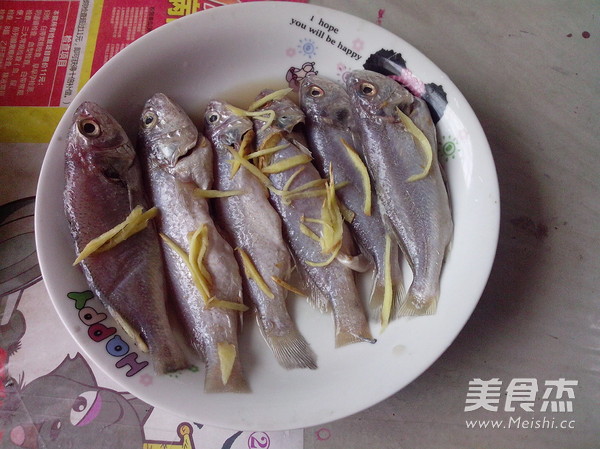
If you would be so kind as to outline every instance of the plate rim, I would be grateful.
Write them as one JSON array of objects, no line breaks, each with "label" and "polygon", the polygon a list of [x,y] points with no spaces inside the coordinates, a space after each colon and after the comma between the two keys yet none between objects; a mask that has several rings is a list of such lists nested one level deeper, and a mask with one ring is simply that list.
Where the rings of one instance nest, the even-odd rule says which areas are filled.
[{"label": "plate rim", "polygon": [[[486,275],[481,277],[476,290],[479,292],[469,313],[456,327],[457,331],[440,352],[435,355],[425,368],[404,383],[403,388],[425,372],[447,349],[454,341],[472,314],[483,293],[491,272],[499,238],[500,218],[500,204],[498,180],[491,150],[483,129],[472,108],[462,93],[447,75],[432,61],[414,46],[402,38],[383,28],[364,19],[339,10],[312,4],[280,2],[251,2],[220,7],[183,17],[150,32],[128,46],[108,61],[95,73],[104,73],[131,53],[148,41],[147,36],[157,39],[160,35],[195,22],[209,20],[211,16],[223,14],[232,8],[254,10],[259,11],[268,8],[271,14],[278,16],[284,11],[312,10],[352,19],[352,30],[355,22],[358,27],[368,25],[387,35],[386,38],[398,41],[399,47],[406,46],[435,67],[444,78],[446,83],[452,86],[453,94],[458,96],[459,103],[465,107],[461,114],[465,114],[483,141],[485,148],[478,148],[478,152],[485,150],[490,171],[487,186],[497,202],[494,210],[495,216],[491,217],[490,228],[493,239],[489,241],[493,250],[488,257]],[[307,420],[299,427],[293,427],[277,425],[259,429],[236,425],[232,426],[225,423],[203,419],[203,423],[220,427],[247,430],[286,430],[313,426],[348,416],[373,406],[398,392],[399,390],[390,391],[387,396],[377,399],[370,404],[349,411],[341,410],[326,419]],[[56,289],[47,285],[49,296],[63,324],[85,354],[109,377],[120,385],[130,389],[128,383],[123,383],[117,378],[102,364],[96,363],[95,357],[88,351],[88,347],[75,334],[66,321],[58,306],[59,299],[54,294]],[[85,98],[87,82],[70,104],[58,125],[48,146],[49,151],[56,146],[61,137],[58,133],[70,120],[71,113],[78,102]],[[44,279],[49,272],[48,262],[53,258],[47,255],[42,236],[36,231],[35,235],[41,272]],[[50,163],[50,158],[59,156],[48,152],[43,160],[36,196],[43,199],[46,195],[42,190],[46,184],[45,179],[50,176],[47,167]],[[35,230],[40,229],[42,225],[41,221],[45,214],[43,201],[36,201],[35,210]],[[142,394],[132,391],[136,396],[152,405]],[[280,10],[272,12],[276,6]]]}]

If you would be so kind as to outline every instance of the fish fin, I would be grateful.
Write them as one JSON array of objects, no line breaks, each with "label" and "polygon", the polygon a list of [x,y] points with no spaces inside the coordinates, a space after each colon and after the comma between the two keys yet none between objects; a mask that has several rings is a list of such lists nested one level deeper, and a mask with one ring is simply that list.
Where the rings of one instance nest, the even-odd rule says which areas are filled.
[{"label": "fish fin", "polygon": [[322,313],[327,313],[331,311],[331,307],[330,302],[328,297],[324,294],[313,284],[309,283],[308,285],[309,289],[309,295],[307,298],[307,300],[312,307],[318,309]]},{"label": "fish fin", "polygon": [[345,330],[339,329],[336,331],[335,342],[335,348],[339,347],[344,346],[355,343],[364,342],[374,344],[377,340],[373,338],[370,331],[367,326],[362,329],[358,335],[355,333]]},{"label": "fish fin", "polygon": [[354,271],[358,272],[363,273],[367,271],[372,268],[372,264],[368,257],[364,256],[363,254],[359,254],[355,256],[350,256],[346,254],[339,253],[336,259],[343,265],[349,268]]},{"label": "fish fin", "polygon": [[312,280],[306,271],[305,267],[300,263],[296,262],[295,265],[302,284],[301,290],[307,291],[308,293],[307,301],[312,307],[317,309],[322,313],[328,313],[331,309],[329,298],[322,292]]},{"label": "fish fin", "polygon": [[[383,274],[379,274],[378,272],[374,272],[374,279],[369,299],[369,315],[372,320],[380,321],[385,294],[385,280]],[[391,314],[392,320],[401,317],[400,312],[406,293],[402,277],[400,272],[400,275],[392,279],[392,288],[393,296],[391,310]]]},{"label": "fish fin", "polygon": [[[373,281],[371,293],[369,299],[369,310],[370,318],[376,320],[384,322],[382,314],[386,296],[386,268],[385,264],[389,264],[389,271],[391,291],[391,304],[388,305],[389,309],[389,315],[386,320],[392,320],[398,318],[400,309],[406,293],[405,289],[398,244],[395,241],[392,235],[388,234],[391,239],[389,252],[384,261],[380,262],[373,274]],[[385,266],[381,266],[382,262]]]},{"label": "fish fin", "polygon": [[417,300],[410,290],[407,298],[398,311],[398,316],[421,316],[434,315],[437,310],[438,296],[434,296],[427,298]]},{"label": "fish fin", "polygon": [[369,297],[369,315],[372,320],[377,320],[380,318],[384,300],[385,286],[384,275],[377,270],[373,272],[373,279],[372,288]]},{"label": "fish fin", "polygon": [[286,369],[306,368],[313,369],[317,369],[316,357],[309,344],[296,328],[289,329],[289,331],[282,335],[276,335],[265,330],[259,319],[257,319],[261,333],[274,355],[279,364]]},{"label": "fish fin", "polygon": [[401,315],[400,311],[402,307],[406,294],[406,292],[402,278],[400,278],[398,282],[394,284],[394,292],[392,308],[392,315],[393,319],[399,318]]}]

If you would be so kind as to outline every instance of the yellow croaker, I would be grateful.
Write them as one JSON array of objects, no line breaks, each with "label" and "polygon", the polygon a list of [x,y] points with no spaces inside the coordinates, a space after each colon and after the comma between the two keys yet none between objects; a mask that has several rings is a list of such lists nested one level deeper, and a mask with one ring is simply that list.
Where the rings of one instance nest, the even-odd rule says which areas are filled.
[{"label": "yellow croaker", "polygon": [[422,131],[418,128],[408,116],[401,111],[399,107],[395,107],[399,118],[408,131],[416,140],[424,153],[425,159],[425,163],[423,171],[418,174],[410,176],[406,181],[410,182],[416,181],[425,178],[430,171],[433,159],[433,151],[429,142],[429,141]]},{"label": "yellow croaker", "polygon": [[188,236],[190,249],[188,254],[176,243],[162,232],[160,235],[170,248],[174,250],[182,259],[190,271],[193,281],[207,307],[218,307],[240,311],[245,311],[249,308],[243,304],[235,302],[219,300],[211,294],[212,280],[209,272],[204,264],[204,258],[208,249],[208,224],[204,224]]},{"label": "yellow croaker", "polygon": [[91,240],[83,249],[73,263],[74,266],[94,253],[98,253],[106,251],[116,246],[130,237],[146,228],[149,220],[155,217],[158,212],[158,208],[154,207],[143,213],[143,207],[138,204],[132,211],[126,219],[121,223],[97,237]]}]

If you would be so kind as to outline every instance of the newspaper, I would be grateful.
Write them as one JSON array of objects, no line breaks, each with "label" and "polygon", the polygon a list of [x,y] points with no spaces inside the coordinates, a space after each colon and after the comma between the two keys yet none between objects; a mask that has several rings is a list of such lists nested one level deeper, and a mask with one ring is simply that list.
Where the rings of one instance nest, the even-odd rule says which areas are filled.
[{"label": "newspaper", "polygon": [[302,449],[303,431],[264,432],[260,429],[250,432],[213,428],[153,407],[123,391],[82,354],[53,309],[39,272],[33,234],[33,211],[36,184],[45,151],[59,120],[82,86],[112,57],[132,42],[154,29],[186,15],[239,1],[167,0],[1,0],[0,5],[0,153],[2,169],[0,176],[0,447],[53,447],[69,447],[139,449],[243,449],[262,448]]}]

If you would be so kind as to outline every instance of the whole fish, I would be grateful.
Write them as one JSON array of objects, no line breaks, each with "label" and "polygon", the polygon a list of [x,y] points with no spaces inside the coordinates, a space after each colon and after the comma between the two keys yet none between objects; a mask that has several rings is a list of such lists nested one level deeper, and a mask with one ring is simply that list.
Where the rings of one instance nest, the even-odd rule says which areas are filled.
[{"label": "whole fish", "polygon": [[[65,158],[65,182],[64,199],[65,211],[78,254],[92,240],[123,222],[136,206],[147,207],[143,191],[140,166],[133,147],[123,129],[109,113],[95,103],[85,101],[76,109],[69,135]],[[162,373],[183,369],[188,366],[181,348],[176,344],[167,315],[166,290],[163,264],[158,234],[151,220],[145,229],[106,251],[93,253],[81,261],[81,267],[91,288],[110,313],[123,325],[128,333],[133,334],[142,350],[147,349],[152,357],[156,371]]]},{"label": "whole fish", "polygon": [[[372,200],[371,181],[367,187],[356,164],[363,164],[362,150],[348,94],[342,85],[318,75],[311,75],[304,79],[300,88],[300,105],[306,115],[306,135],[309,147],[314,157],[313,162],[323,177],[328,176],[329,166],[334,167],[334,179],[336,184],[348,182],[347,186],[337,190],[337,197],[352,214],[348,222],[359,245],[375,266],[373,287],[370,300],[372,311],[379,315],[383,303],[385,290],[386,244],[387,231],[380,215],[378,201]],[[398,310],[404,295],[402,272],[400,267],[398,245],[392,244],[389,258],[391,283],[394,294],[393,310]]]},{"label": "whole fish", "polygon": [[[320,219],[324,202],[324,194],[315,196],[307,195],[297,195],[293,198],[274,192],[286,190],[290,192],[307,185],[318,184],[322,178],[312,163],[308,162],[282,171],[277,171],[268,175],[273,188],[270,194],[271,201],[281,217],[285,236],[299,271],[311,294],[311,299],[322,309],[332,309],[335,327],[335,345],[340,346],[362,341],[374,343],[355,282],[354,272],[337,258],[330,260],[331,256],[322,252],[322,247],[314,238],[319,232],[317,228],[311,229],[313,236],[302,225],[309,227],[310,219]],[[254,118],[254,125],[257,136],[257,150],[276,147],[282,148],[270,156],[269,166],[307,155],[308,150],[299,142],[300,136],[293,133],[294,125],[303,122],[303,113],[297,105],[287,98],[272,101],[258,109],[262,111],[270,110],[274,112],[276,119],[273,125],[265,127],[265,122],[259,118]],[[340,252],[344,254],[352,254],[347,240],[342,239]],[[343,235],[349,235],[349,229],[341,222]],[[268,95],[272,91],[263,91],[258,98]]]},{"label": "whole fish", "polygon": [[236,253],[240,266],[244,268],[246,254],[262,279],[250,279],[247,270],[242,270],[244,291],[257,310],[257,321],[262,334],[280,365],[286,368],[316,368],[315,357],[303,336],[299,333],[288,312],[285,303],[289,291],[275,280],[288,282],[293,268],[292,260],[283,237],[281,219],[268,200],[269,193],[264,184],[244,167],[239,167],[233,176],[231,150],[252,153],[254,146],[254,134],[252,122],[249,118],[234,114],[227,103],[214,100],[208,104],[205,115],[205,132],[213,146],[215,159],[215,174],[214,189],[225,192],[239,192],[233,195],[214,199],[219,222],[228,235],[231,243],[237,249]]},{"label": "whole fish", "polygon": [[[207,201],[195,194],[196,189],[210,190],[212,183],[212,148],[208,140],[202,136],[182,108],[161,92],[146,101],[140,120],[139,135],[140,149],[145,173],[154,203],[161,211],[159,225],[159,230],[186,253],[190,252],[189,234],[204,228],[206,232],[207,247],[203,263],[210,276],[210,294],[222,301],[242,303],[242,288],[241,279],[232,248],[222,237],[211,218]],[[248,390],[241,363],[238,339],[239,312],[216,306],[208,307],[185,262],[167,243],[162,243],[170,282],[170,288],[179,307],[183,322],[192,346],[203,356],[206,365],[205,392],[239,392]],[[222,352],[219,348],[233,348],[235,356],[230,374],[221,370]]]},{"label": "whole fish", "polygon": [[[426,118],[429,113],[424,102],[416,98],[395,81],[383,75],[369,71],[353,71],[349,76],[346,85],[358,123],[365,158],[374,182],[383,213],[400,242],[404,254],[413,272],[413,280],[409,288],[406,300],[401,309],[401,315],[419,315],[435,313],[440,291],[440,279],[443,262],[452,236],[453,226],[448,196],[437,159],[435,132],[431,118]],[[422,131],[432,148],[427,155],[415,131],[411,132],[402,115],[412,118],[414,126],[423,127]],[[427,168],[428,158],[432,165]]]}]

